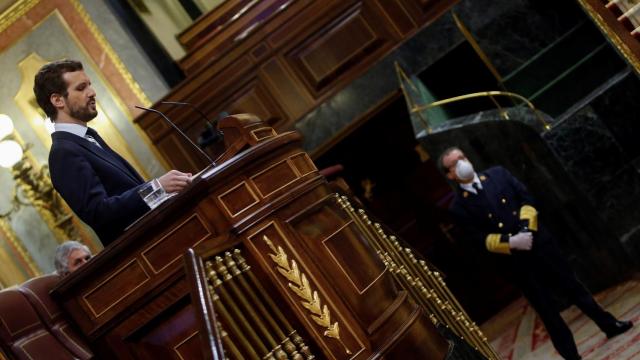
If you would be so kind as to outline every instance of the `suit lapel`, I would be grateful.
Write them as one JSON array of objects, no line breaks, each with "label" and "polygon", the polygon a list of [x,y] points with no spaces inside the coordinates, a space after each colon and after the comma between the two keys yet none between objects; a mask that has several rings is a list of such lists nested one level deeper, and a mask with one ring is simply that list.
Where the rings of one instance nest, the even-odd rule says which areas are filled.
[{"label": "suit lapel", "polygon": [[99,134],[96,133],[96,139],[100,144],[103,148],[103,150],[109,151],[109,154],[117,158],[118,162],[128,170],[129,174],[134,176],[139,182],[144,182],[144,180],[134,168],[120,155],[109,147],[107,143],[101,138]]},{"label": "suit lapel", "polygon": [[73,134],[62,131],[57,131],[52,134],[52,139],[63,139],[71,141],[83,147],[83,148],[97,156],[119,170],[124,174],[136,182],[144,181],[138,177],[133,175],[131,171],[120,161],[110,153],[116,154],[99,138],[100,144],[103,148],[99,147],[85,139]]}]

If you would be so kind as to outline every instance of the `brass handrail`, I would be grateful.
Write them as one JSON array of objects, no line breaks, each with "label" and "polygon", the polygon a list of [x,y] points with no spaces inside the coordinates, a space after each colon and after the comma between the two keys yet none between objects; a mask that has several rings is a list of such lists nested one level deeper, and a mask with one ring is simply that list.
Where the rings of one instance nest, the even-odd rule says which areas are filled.
[{"label": "brass handrail", "polygon": [[525,103],[535,114],[537,118],[543,125],[544,130],[550,130],[551,128],[550,124],[545,121],[534,106],[527,98],[515,93],[504,91],[486,91],[482,92],[477,92],[458,96],[436,101],[426,105],[414,106],[410,109],[411,113],[415,113],[436,107],[473,98],[488,97],[493,101],[506,119],[508,119],[508,115],[506,113],[493,98],[495,96],[504,96],[517,99]]}]

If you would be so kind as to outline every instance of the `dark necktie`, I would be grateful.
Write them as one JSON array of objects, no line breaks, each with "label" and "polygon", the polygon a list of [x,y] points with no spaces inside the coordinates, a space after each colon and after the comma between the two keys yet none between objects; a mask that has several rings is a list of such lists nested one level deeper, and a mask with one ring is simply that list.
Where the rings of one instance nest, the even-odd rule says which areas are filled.
[{"label": "dark necktie", "polygon": [[[102,139],[94,129],[87,127],[87,130],[85,134],[85,138],[89,141],[95,144],[105,151],[109,155],[113,158],[118,162],[123,165],[127,172],[140,182],[145,182],[142,178],[134,168],[123,158],[118,154],[111,149]],[[99,140],[105,144],[104,148],[98,140]]]},{"label": "dark necktie", "polygon": [[103,148],[102,147],[97,140],[99,138],[97,133],[94,129],[90,128],[87,128],[87,130],[85,134],[85,139],[101,148]]},{"label": "dark necktie", "polygon": [[475,182],[472,185],[474,189],[475,189],[478,194],[482,191],[482,189],[479,183]]}]

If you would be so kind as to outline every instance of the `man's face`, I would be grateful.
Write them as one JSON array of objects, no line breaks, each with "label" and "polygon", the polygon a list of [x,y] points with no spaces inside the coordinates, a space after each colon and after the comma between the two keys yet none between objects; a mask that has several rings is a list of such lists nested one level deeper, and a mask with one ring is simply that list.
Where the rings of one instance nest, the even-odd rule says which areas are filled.
[{"label": "man's face", "polygon": [[460,160],[467,159],[463,152],[457,149],[452,151],[442,158],[442,163],[446,170],[446,177],[451,180],[458,182],[465,182],[458,178],[455,171],[456,167],[456,163]]},{"label": "man's face", "polygon": [[64,97],[65,109],[64,111],[71,117],[86,123],[97,116],[97,112],[95,98],[96,94],[91,85],[91,81],[84,71],[76,71],[74,72],[68,72],[63,74],[63,78],[67,84],[67,90],[68,94]]},{"label": "man's face", "polygon": [[83,265],[88,262],[92,255],[81,249],[74,249],[69,253],[68,258],[68,267],[69,273],[73,272]]}]

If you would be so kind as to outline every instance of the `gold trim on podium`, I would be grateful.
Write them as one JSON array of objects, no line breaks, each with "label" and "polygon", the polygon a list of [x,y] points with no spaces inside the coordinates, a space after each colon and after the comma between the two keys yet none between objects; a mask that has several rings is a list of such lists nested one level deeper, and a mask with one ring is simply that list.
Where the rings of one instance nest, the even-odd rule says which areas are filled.
[{"label": "gold trim on podium", "polygon": [[340,330],[338,322],[331,324],[331,314],[326,304],[323,306],[317,291],[313,291],[305,274],[300,271],[295,260],[288,261],[288,256],[280,246],[276,247],[265,234],[262,239],[274,253],[267,254],[277,266],[278,272],[289,281],[288,285],[289,289],[302,299],[301,305],[311,313],[310,317],[315,322],[322,327],[326,329],[323,334],[324,336],[336,339],[344,348],[346,354],[351,355],[352,353],[343,342],[340,336]]},{"label": "gold trim on podium", "polygon": [[402,246],[395,236],[387,236],[381,225],[370,220],[364,210],[354,208],[346,197],[335,193],[334,197],[336,201],[366,237],[399,286],[405,290],[415,302],[423,307],[434,324],[441,324],[450,329],[458,336],[463,339],[489,359],[499,359],[499,357],[477,325],[472,321],[446,285],[439,272],[431,270],[429,264],[424,260],[419,260],[412,248]]}]

